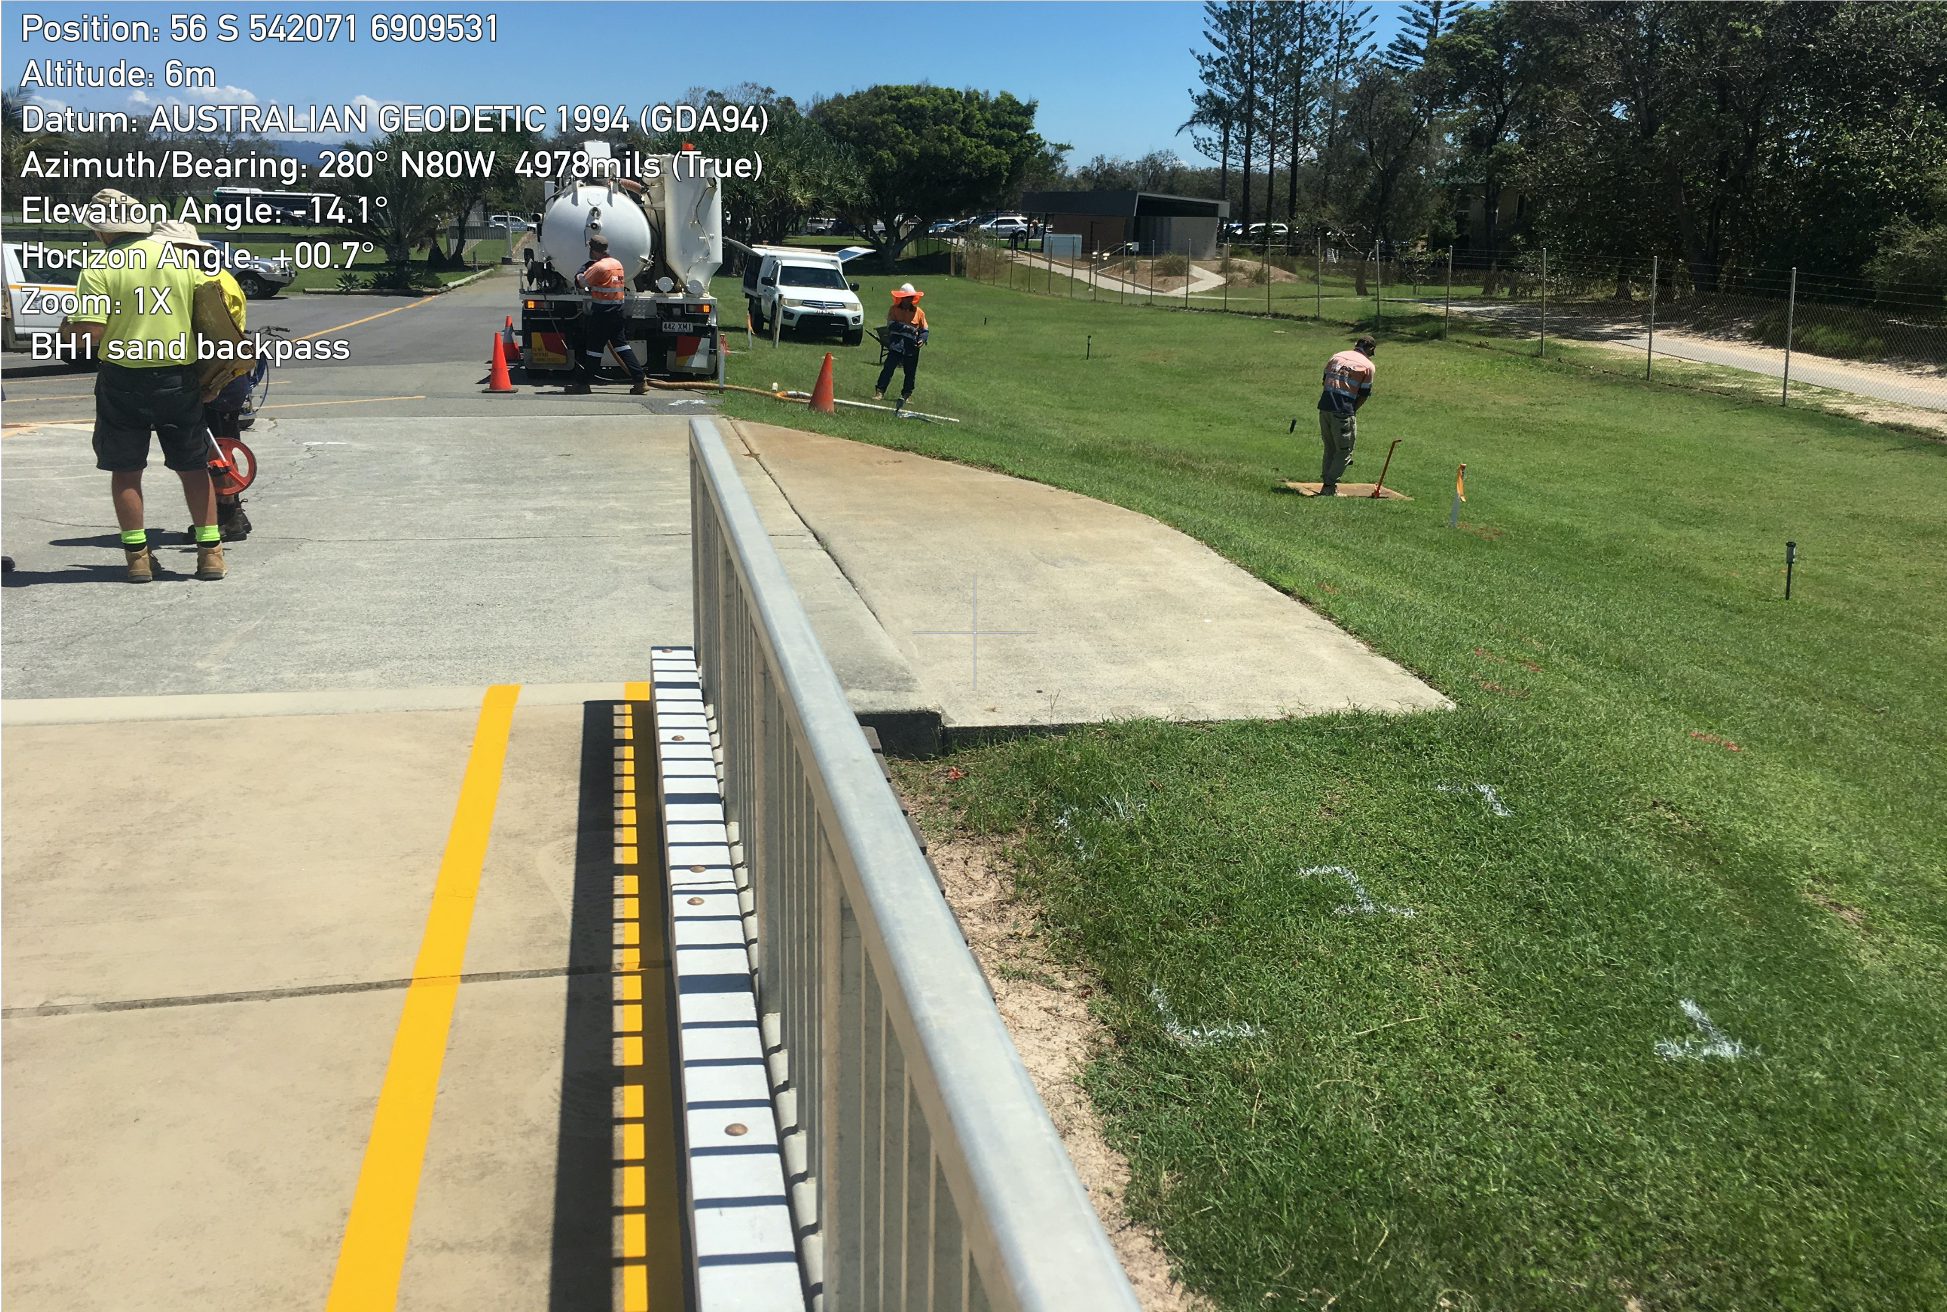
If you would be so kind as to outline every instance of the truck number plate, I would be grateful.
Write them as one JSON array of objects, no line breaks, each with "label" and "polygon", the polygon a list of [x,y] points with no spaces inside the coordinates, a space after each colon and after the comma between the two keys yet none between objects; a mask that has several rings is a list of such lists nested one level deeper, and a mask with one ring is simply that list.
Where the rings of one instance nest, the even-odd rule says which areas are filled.
[{"label": "truck number plate", "polygon": [[710,330],[710,326],[706,324],[677,321],[663,321],[661,325],[661,331],[665,333],[693,335],[707,335]]}]

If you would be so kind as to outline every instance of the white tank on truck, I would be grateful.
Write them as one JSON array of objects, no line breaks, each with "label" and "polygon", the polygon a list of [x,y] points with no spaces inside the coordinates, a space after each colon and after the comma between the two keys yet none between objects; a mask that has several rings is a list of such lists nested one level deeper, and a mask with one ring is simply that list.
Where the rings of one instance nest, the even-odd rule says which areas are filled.
[{"label": "white tank on truck", "polygon": [[[635,157],[629,162],[645,176],[628,179],[604,142],[588,142],[584,148],[590,177],[565,179],[548,197],[534,244],[525,249],[521,283],[520,357],[531,376],[570,374],[581,337],[580,321],[592,300],[573,280],[587,260],[587,239],[598,232],[609,242],[609,254],[622,264],[626,279],[625,312],[630,340],[649,374],[670,378],[716,377],[722,361],[717,306],[709,285],[722,260],[722,193],[717,179],[684,176],[690,161],[674,156]],[[603,363],[617,368],[611,353]]]},{"label": "white tank on truck", "polygon": [[549,200],[543,215],[540,233],[542,252],[555,269],[566,271],[570,276],[586,262],[589,237],[599,234],[609,242],[609,254],[621,262],[626,275],[632,278],[651,266],[656,252],[654,236],[647,216],[632,194],[617,181],[609,180],[601,183],[575,182]]}]

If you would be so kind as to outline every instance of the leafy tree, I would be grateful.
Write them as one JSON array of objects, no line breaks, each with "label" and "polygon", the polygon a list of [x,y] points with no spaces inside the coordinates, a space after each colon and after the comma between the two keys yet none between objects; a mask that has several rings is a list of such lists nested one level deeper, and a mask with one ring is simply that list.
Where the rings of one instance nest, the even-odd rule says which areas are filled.
[{"label": "leafy tree", "polygon": [[1236,122],[1237,113],[1235,105],[1222,90],[1207,87],[1192,93],[1193,114],[1177,130],[1179,135],[1187,131],[1196,150],[1207,158],[1215,158],[1220,162],[1219,196],[1228,196],[1232,132]]},{"label": "leafy tree", "polygon": [[[541,146],[541,135],[520,129],[496,130],[489,132],[440,132],[420,135],[412,147],[425,153],[458,151],[464,156],[493,154],[494,166],[490,173],[472,174],[465,172],[445,179],[443,210],[438,228],[429,238],[428,265],[432,267],[458,267],[465,244],[465,224],[477,207],[484,215],[493,204],[529,210],[539,207],[539,182],[512,172],[522,152]],[[451,242],[451,250],[442,257],[437,245],[443,230],[450,226],[454,231],[443,233]]]},{"label": "leafy tree", "polygon": [[937,220],[972,211],[1009,193],[1049,146],[1033,129],[1036,104],[1007,94],[919,85],[878,85],[819,103],[810,117],[858,162],[861,178],[857,194],[843,199],[839,211],[869,239],[889,270],[909,242]]},{"label": "leafy tree", "polygon": [[1373,42],[1373,16],[1368,6],[1357,6],[1341,0],[1333,5],[1329,16],[1328,39],[1321,65],[1322,87],[1318,113],[1316,191],[1322,209],[1328,218],[1342,216],[1346,209],[1342,185],[1353,163],[1345,146],[1343,126],[1347,103]]},{"label": "leafy tree", "polygon": [[[340,196],[344,220],[338,225],[346,234],[370,241],[385,254],[395,280],[407,279],[412,249],[420,244],[432,244],[456,209],[452,181],[405,175],[400,164],[402,153],[426,147],[422,136],[395,132],[372,143],[373,151],[384,151],[385,158],[375,163],[373,177],[320,181],[320,189]],[[369,204],[361,208],[357,200],[361,196],[369,198]],[[359,148],[347,142],[346,149]]]},{"label": "leafy tree", "polygon": [[1460,186],[1483,202],[1487,270],[1484,290],[1491,294],[1497,284],[1502,241],[1500,214],[1504,191],[1526,159],[1521,135],[1541,94],[1533,43],[1517,10],[1498,5],[1490,9],[1469,9],[1457,15],[1450,31],[1435,40],[1432,52],[1438,68],[1447,80],[1446,98],[1459,107],[1449,133],[1456,150],[1455,175]]},{"label": "leafy tree", "polygon": [[1371,237],[1384,254],[1402,238],[1416,236],[1424,222],[1431,191],[1426,182],[1425,134],[1405,77],[1382,64],[1366,67],[1349,96],[1345,117],[1346,140],[1356,153],[1357,165],[1347,197],[1346,215],[1357,229]]},{"label": "leafy tree", "polygon": [[769,123],[762,137],[747,132],[699,131],[636,135],[630,145],[646,154],[674,154],[691,145],[710,158],[733,159],[757,153],[763,161],[762,176],[750,178],[726,177],[723,184],[726,232],[747,244],[776,243],[800,229],[806,219],[816,214],[842,212],[856,205],[862,191],[862,177],[853,154],[829,135],[821,124],[803,112],[792,98],[778,96],[773,88],[746,83],[723,90],[690,89],[684,101],[701,107],[763,107]]},{"label": "leafy tree", "polygon": [[1182,194],[1188,183],[1189,171],[1183,160],[1166,150],[1156,150],[1134,159],[1097,155],[1071,173],[1069,178],[1077,188],[1089,190],[1143,191]]},{"label": "leafy tree", "polygon": [[1920,217],[1901,215],[1878,234],[1878,250],[1865,269],[1883,300],[1898,306],[1923,306],[1936,311],[1947,307],[1947,163],[1932,172],[1926,198],[1926,212]]},{"label": "leafy tree", "polygon": [[1234,143],[1240,147],[1242,195],[1238,219],[1247,229],[1250,223],[1254,150],[1260,127],[1260,98],[1263,87],[1263,36],[1260,23],[1267,7],[1256,0],[1206,0],[1204,37],[1209,49],[1195,52],[1205,92],[1204,103],[1211,115],[1219,115],[1227,193],[1229,148]]},{"label": "leafy tree", "polygon": [[1434,51],[1435,43],[1452,29],[1462,12],[1469,8],[1467,0],[1413,0],[1406,7],[1401,29],[1387,46],[1382,58],[1394,70],[1403,73],[1422,67]]}]

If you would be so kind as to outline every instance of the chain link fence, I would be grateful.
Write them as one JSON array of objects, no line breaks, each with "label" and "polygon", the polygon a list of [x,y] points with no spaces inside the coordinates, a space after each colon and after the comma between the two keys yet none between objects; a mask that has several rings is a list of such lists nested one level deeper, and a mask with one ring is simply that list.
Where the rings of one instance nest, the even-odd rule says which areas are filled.
[{"label": "chain link fence", "polygon": [[1673,258],[1590,258],[1533,250],[1505,255],[1492,263],[1460,253],[1418,251],[1391,256],[1323,240],[1306,249],[1222,247],[1209,259],[1146,251],[1135,245],[1083,254],[969,237],[955,243],[950,262],[954,275],[1035,294],[1102,302],[1316,320],[1398,337],[1443,338],[1626,376],[1791,404],[1816,403],[1936,425],[1931,411],[1947,414],[1947,303],[1940,288],[1803,274],[1789,269],[1724,270],[1706,281],[1691,265]]}]

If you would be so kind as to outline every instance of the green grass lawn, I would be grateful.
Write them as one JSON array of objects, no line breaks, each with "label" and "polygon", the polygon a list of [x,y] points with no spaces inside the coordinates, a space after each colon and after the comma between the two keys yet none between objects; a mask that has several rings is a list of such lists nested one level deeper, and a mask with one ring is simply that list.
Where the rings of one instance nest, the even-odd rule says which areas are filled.
[{"label": "green grass lawn", "polygon": [[[1316,477],[1318,370],[1348,332],[1292,322],[1069,302],[941,278],[924,283],[933,331],[914,404],[965,421],[939,425],[856,412],[821,417],[756,396],[728,396],[725,410],[1001,469],[1126,505],[1179,527],[1415,670],[1459,703],[1452,713],[1193,725],[1122,723],[973,749],[900,771],[948,822],[1007,837],[1048,933],[1105,984],[1095,1002],[1116,1043],[1090,1067],[1089,1088],[1134,1168],[1131,1208],[1157,1225],[1184,1278],[1226,1308],[1730,1309],[1935,1308],[1947,1303],[1947,754],[1947,446],[1841,418],[1663,387],[1459,344],[1407,339],[1382,346],[1353,476],[1370,479],[1392,438],[1402,438],[1390,479],[1414,501],[1306,500],[1274,490],[1278,478]],[[823,350],[834,349],[839,396],[869,396],[872,351],[792,342],[730,357],[730,381],[809,388]],[[1744,1055],[1715,1057],[1682,1002],[1691,999]],[[1183,1030],[1250,1027],[1203,1043],[1170,1031],[1151,993],[1161,989]],[[1469,466],[1461,528],[1445,527],[1455,465]],[[1804,553],[1791,602],[1781,600],[1786,539]],[[864,302],[877,315],[887,279],[865,278]]]}]

